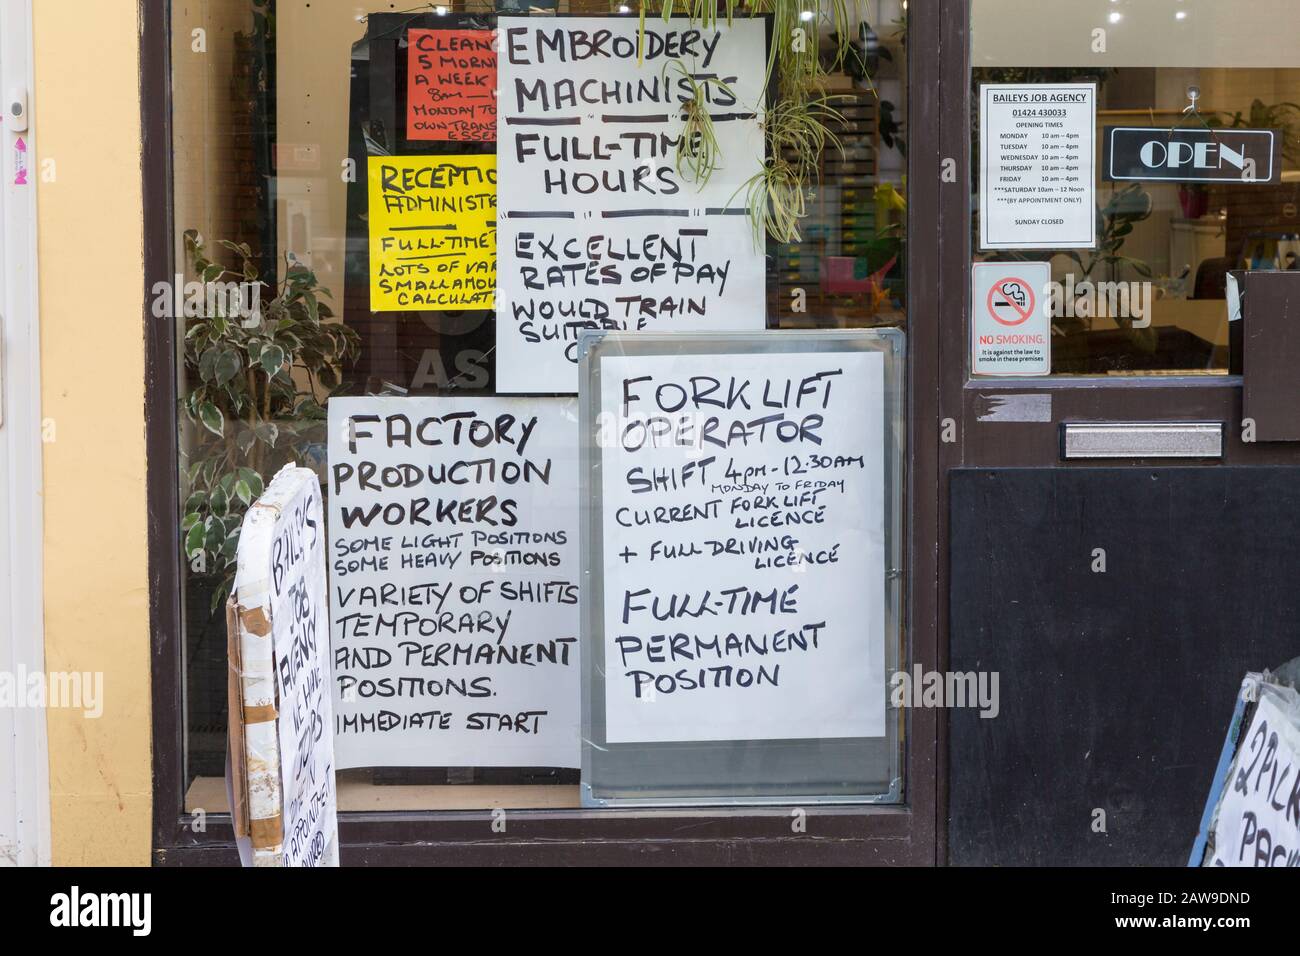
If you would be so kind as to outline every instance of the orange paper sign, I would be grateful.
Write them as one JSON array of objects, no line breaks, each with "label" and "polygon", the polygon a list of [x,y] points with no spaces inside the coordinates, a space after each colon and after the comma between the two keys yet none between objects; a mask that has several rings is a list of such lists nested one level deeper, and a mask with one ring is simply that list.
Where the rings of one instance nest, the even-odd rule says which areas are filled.
[{"label": "orange paper sign", "polygon": [[443,30],[411,29],[408,35],[407,134],[409,140],[492,142],[496,141],[496,89],[497,61],[490,32],[479,30]]}]

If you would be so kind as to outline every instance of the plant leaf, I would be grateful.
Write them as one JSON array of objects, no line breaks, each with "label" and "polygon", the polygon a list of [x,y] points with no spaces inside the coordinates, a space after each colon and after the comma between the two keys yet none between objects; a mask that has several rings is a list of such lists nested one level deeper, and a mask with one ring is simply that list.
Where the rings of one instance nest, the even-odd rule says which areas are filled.
[{"label": "plant leaf", "polygon": [[211,494],[209,500],[209,506],[213,515],[220,518],[225,516],[228,512],[229,499],[226,492],[218,486]]},{"label": "plant leaf", "polygon": [[202,551],[204,544],[206,533],[206,529],[202,523],[198,523],[190,527],[185,537],[185,550],[187,557],[192,558]]},{"label": "plant leaf", "polygon": [[224,385],[241,372],[243,365],[239,352],[234,349],[222,349],[215,362],[214,367],[215,379],[218,385]]},{"label": "plant leaf", "polygon": [[275,345],[269,345],[260,354],[259,361],[266,374],[270,377],[274,377],[281,369],[284,363],[285,357],[284,349]]},{"label": "plant leaf", "polygon": [[224,417],[220,410],[211,402],[204,402],[199,409],[199,418],[204,427],[219,437],[224,437]]},{"label": "plant leaf", "polygon": [[209,524],[206,530],[203,547],[203,550],[215,554],[219,553],[220,548],[225,538],[225,534],[224,527],[220,521]]},{"label": "plant leaf", "polygon": [[238,470],[239,479],[248,485],[253,497],[259,497],[263,491],[263,482],[260,476],[257,472],[250,468],[243,467]]},{"label": "plant leaf", "polygon": [[213,381],[215,378],[215,372],[216,362],[220,354],[221,350],[214,346],[205,350],[199,358],[198,367],[200,378],[205,381]]}]

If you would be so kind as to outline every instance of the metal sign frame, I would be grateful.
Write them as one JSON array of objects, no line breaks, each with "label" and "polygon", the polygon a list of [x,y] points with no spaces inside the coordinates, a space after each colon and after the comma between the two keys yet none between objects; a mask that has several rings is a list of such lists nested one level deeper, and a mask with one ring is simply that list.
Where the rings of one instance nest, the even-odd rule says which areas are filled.
[{"label": "metal sign frame", "polygon": [[886,734],[877,738],[610,743],[606,738],[604,711],[603,552],[602,452],[600,438],[608,411],[601,407],[602,360],[606,357],[708,355],[731,358],[776,353],[880,352],[884,357],[883,433],[885,578],[885,689],[908,658],[903,629],[903,500],[906,426],[904,412],[905,334],[898,329],[871,330],[779,331],[720,333],[584,333],[580,341],[580,480],[582,563],[582,756],[581,793],[584,806],[736,806],[774,804],[897,804],[903,800],[902,712],[886,704]]}]

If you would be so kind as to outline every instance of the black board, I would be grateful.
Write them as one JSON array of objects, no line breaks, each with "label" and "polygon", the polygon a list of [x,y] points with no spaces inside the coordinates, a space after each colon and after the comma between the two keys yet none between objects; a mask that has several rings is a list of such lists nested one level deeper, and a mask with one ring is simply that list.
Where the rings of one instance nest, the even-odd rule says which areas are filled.
[{"label": "black board", "polygon": [[365,36],[353,45],[349,105],[349,154],[356,172],[347,189],[347,240],[344,321],[362,336],[361,359],[345,380],[353,392],[379,392],[391,383],[414,394],[492,394],[494,331],[492,310],[371,312],[369,298],[370,283],[367,162],[370,156],[495,154],[495,143],[413,141],[406,138],[407,35],[411,29],[472,29],[490,32],[497,22],[492,14],[405,13],[372,14],[367,20]]},{"label": "black board", "polygon": [[[1090,468],[958,470],[951,473],[950,670],[999,672],[1000,715],[983,720],[976,709],[953,709],[949,719],[949,862],[960,865],[1183,865],[1189,856],[1242,676],[1300,655],[1300,469],[1270,467]],[[1106,833],[1092,831],[1094,808],[1106,811]],[[1096,548],[1105,549],[1106,573],[1092,571]]]}]

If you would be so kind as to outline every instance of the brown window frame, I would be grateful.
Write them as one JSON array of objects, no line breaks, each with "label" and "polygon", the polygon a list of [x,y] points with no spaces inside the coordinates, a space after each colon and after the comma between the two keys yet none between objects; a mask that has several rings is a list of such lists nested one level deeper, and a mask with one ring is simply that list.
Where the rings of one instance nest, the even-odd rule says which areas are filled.
[{"label": "brown window frame", "polygon": [[[792,806],[649,810],[512,810],[505,833],[493,832],[491,811],[372,812],[339,814],[343,865],[645,864],[933,864],[946,858],[942,820],[941,712],[921,708],[905,714],[905,802],[899,806],[806,806],[806,831],[794,834],[790,822]],[[177,474],[176,325],[151,316],[149,288],[173,277],[170,27],[170,0],[140,0],[145,279],[142,307],[146,352],[146,433],[152,677],[154,863],[158,865],[234,864],[238,862],[228,815],[211,815],[199,834],[184,807],[180,510]],[[965,52],[941,65],[940,50],[964,49],[969,1],[913,0],[908,11],[909,193],[907,279],[908,353],[907,604],[907,667],[940,668],[939,630],[947,572],[940,559],[939,388],[941,199],[959,186],[941,183],[940,116],[965,124]],[[951,84],[958,70],[956,91],[945,100],[940,78]]]}]

